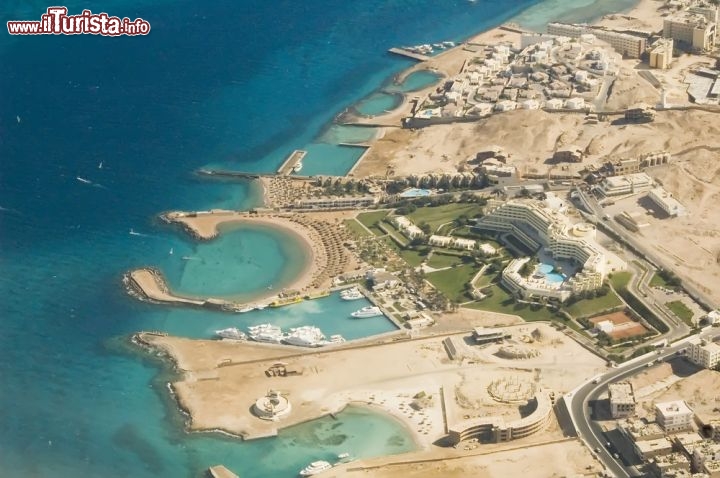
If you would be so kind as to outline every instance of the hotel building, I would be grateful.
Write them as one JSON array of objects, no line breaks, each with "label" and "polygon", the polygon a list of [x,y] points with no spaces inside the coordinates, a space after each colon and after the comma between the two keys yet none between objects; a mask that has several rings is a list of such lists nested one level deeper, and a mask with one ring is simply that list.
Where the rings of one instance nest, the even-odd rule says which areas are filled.
[{"label": "hotel building", "polygon": [[489,200],[485,210],[485,215],[477,221],[475,228],[509,234],[534,252],[543,249],[551,254],[554,259],[569,259],[582,266],[580,271],[561,283],[551,284],[544,280],[522,277],[519,272],[527,259],[514,259],[502,273],[502,283],[514,293],[526,298],[537,297],[554,298],[564,301],[572,294],[600,288],[608,273],[625,267],[625,263],[617,259],[611,264],[604,249],[595,242],[595,227],[587,224],[570,225],[566,216],[558,210],[553,210],[542,201],[517,199],[505,202],[497,200]]},{"label": "hotel building", "polygon": [[709,50],[713,48],[716,40],[716,32],[717,24],[708,20],[705,15],[686,11],[674,16],[666,18],[663,23],[663,38],[671,38],[675,41],[684,44],[697,50]]},{"label": "hotel building", "polygon": [[646,49],[646,38],[596,27],[585,25],[553,22],[547,25],[547,33],[549,34],[574,38],[579,38],[583,35],[593,35],[597,38],[607,43],[617,52],[628,58],[639,58]]},{"label": "hotel building", "polygon": [[532,400],[536,403],[535,411],[529,415],[514,421],[508,422],[501,416],[486,416],[464,420],[450,427],[448,435],[451,442],[456,444],[469,439],[477,439],[481,441],[500,443],[529,436],[543,429],[549,421],[553,411],[553,399],[545,392],[539,392]]}]

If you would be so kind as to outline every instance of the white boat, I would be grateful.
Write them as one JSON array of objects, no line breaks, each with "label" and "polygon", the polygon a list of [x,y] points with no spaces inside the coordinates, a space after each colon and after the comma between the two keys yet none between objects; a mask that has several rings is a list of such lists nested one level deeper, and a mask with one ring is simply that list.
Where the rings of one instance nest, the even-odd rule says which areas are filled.
[{"label": "white boat", "polygon": [[216,330],[215,333],[220,337],[225,339],[238,340],[247,340],[247,335],[236,327],[226,328],[227,329]]},{"label": "white boat", "polygon": [[352,313],[351,316],[355,318],[369,318],[383,315],[383,314],[379,307],[373,306],[367,306],[357,311]]},{"label": "white boat", "polygon": [[273,343],[278,344],[282,342],[286,335],[281,332],[278,332],[274,330],[265,330],[255,333],[251,333],[250,338],[255,341],[260,342]]},{"label": "white boat", "polygon": [[92,184],[92,182],[90,180],[83,178],[79,176],[77,176],[76,179],[81,182],[87,184]]},{"label": "white boat", "polygon": [[242,313],[246,313],[251,311],[254,310],[254,307],[250,306],[243,306],[243,307],[235,309],[235,312]]},{"label": "white boat", "polygon": [[303,166],[302,161],[298,161],[294,167],[292,168],[292,172],[295,173],[296,173],[300,172]]},{"label": "white boat", "polygon": [[347,301],[356,300],[364,298],[364,295],[356,288],[351,288],[353,289],[348,289],[344,290],[340,293],[341,299]]},{"label": "white boat", "polygon": [[142,235],[140,233],[136,232],[131,228],[129,232],[130,235],[138,236]]},{"label": "white boat", "polygon": [[290,333],[283,338],[283,343],[290,345],[305,347],[320,347],[326,344],[325,339],[319,339],[311,334],[305,333]]},{"label": "white boat", "polygon": [[291,329],[290,333],[285,336],[283,342],[287,344],[306,347],[319,347],[327,344],[325,336],[319,328],[312,326],[304,326]]},{"label": "white boat", "polygon": [[333,334],[335,335],[331,335],[328,342],[332,344],[342,343],[346,342],[345,338],[342,335],[338,334]]},{"label": "white boat", "polygon": [[256,305],[255,305],[254,309],[258,310],[262,310],[268,307],[268,304],[258,304]]},{"label": "white boat", "polygon": [[257,333],[267,331],[277,332],[282,333],[281,328],[275,325],[268,323],[264,323],[266,324],[261,324],[247,327],[250,333]]},{"label": "white boat", "polygon": [[332,465],[326,461],[320,460],[318,461],[314,461],[299,472],[299,476],[312,476],[328,470],[332,468]]}]

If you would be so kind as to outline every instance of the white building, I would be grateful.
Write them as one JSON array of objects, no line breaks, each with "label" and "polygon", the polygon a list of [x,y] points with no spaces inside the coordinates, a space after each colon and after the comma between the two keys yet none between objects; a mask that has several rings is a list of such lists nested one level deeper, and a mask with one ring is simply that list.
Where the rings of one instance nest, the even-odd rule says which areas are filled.
[{"label": "white building", "polygon": [[423,237],[424,235],[423,231],[418,227],[413,224],[410,220],[403,216],[398,216],[392,219],[394,223],[400,232],[411,240],[416,238]]},{"label": "white building", "polygon": [[484,244],[480,244],[479,248],[484,254],[489,255],[495,255],[497,252],[496,248],[487,243],[482,243]]},{"label": "white building", "polygon": [[471,239],[460,238],[456,238],[454,242],[454,247],[458,249],[469,250],[471,250],[475,249],[476,245],[476,241]]},{"label": "white building", "polygon": [[432,246],[443,247],[449,247],[453,241],[453,238],[449,236],[431,235],[428,240],[428,244]]},{"label": "white building", "polygon": [[672,38],[674,41],[683,43],[697,50],[711,50],[716,40],[716,32],[717,24],[708,20],[704,15],[698,13],[686,12],[681,13],[670,17],[665,18],[663,24],[663,38]]},{"label": "white building", "polygon": [[707,462],[716,462],[720,461],[720,443],[715,443],[707,441],[694,446],[692,456],[692,463],[695,470],[702,470],[704,466]]},{"label": "white building", "polygon": [[525,297],[536,296],[557,298],[564,301],[572,294],[599,288],[610,271],[625,269],[626,263],[600,246],[595,239],[595,230],[592,226],[583,224],[571,225],[567,217],[560,211],[554,211],[541,201],[515,199],[506,202],[490,199],[485,209],[485,215],[477,221],[476,228],[510,234],[534,252],[542,247],[556,259],[571,259],[582,266],[581,271],[561,283],[551,284],[544,280],[520,277],[519,270],[527,260],[519,259],[513,260],[502,273],[503,284],[511,290]]},{"label": "white building", "polygon": [[611,333],[614,329],[614,323],[610,320],[605,320],[599,322],[595,324],[595,329],[600,332],[606,333],[607,334]]},{"label": "white building", "polygon": [[678,217],[687,215],[687,212],[683,205],[678,201],[668,192],[663,187],[656,187],[649,191],[648,196],[649,199],[667,214],[672,217]]},{"label": "white building", "polygon": [[693,416],[693,412],[682,399],[674,401],[657,403],[655,407],[656,415],[656,422],[668,433],[672,433],[687,430],[692,428]]},{"label": "white building", "polygon": [[611,408],[611,414],[613,418],[625,418],[634,415],[636,404],[632,384],[629,382],[619,382],[608,385],[609,395],[609,400]]},{"label": "white building", "polygon": [[563,104],[564,104],[563,100],[558,98],[552,98],[545,103],[546,108],[551,110],[555,110],[563,108]]},{"label": "white building", "polygon": [[635,194],[647,191],[651,189],[654,183],[651,177],[644,173],[635,173],[626,175],[609,177],[604,179],[600,185],[600,189],[605,196],[613,196]]},{"label": "white building", "polygon": [[617,52],[629,58],[639,58],[646,49],[646,38],[605,29],[602,27],[595,27],[582,24],[569,24],[553,22],[547,24],[547,33],[554,35],[559,35],[574,38],[578,38],[587,43],[593,43],[586,35],[593,35],[598,39],[607,43]]},{"label": "white building", "polygon": [[565,108],[568,109],[576,110],[583,109],[585,106],[585,101],[583,98],[579,97],[575,97],[573,98],[569,98],[569,99],[565,101]]},{"label": "white building", "polygon": [[696,364],[708,369],[714,369],[720,362],[720,345],[711,341],[703,340],[705,339],[694,338],[689,343],[688,354],[688,358]]}]

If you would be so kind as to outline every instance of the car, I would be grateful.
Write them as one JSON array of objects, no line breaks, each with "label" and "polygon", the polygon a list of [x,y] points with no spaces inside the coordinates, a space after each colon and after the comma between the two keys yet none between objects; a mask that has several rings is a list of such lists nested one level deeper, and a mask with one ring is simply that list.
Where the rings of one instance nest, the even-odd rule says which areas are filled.
[{"label": "car", "polygon": [[613,453],[613,457],[616,459],[619,459],[619,454],[617,453]]},{"label": "car", "polygon": [[600,453],[600,449],[601,448],[597,447],[593,450],[597,453]]}]

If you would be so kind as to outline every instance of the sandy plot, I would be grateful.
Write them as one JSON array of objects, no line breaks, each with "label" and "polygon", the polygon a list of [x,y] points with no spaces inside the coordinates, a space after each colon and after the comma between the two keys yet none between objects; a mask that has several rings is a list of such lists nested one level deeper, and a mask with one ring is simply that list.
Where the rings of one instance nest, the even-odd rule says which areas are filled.
[{"label": "sandy plot", "polygon": [[516,447],[506,451],[497,451],[493,452],[483,451],[476,455],[447,459],[435,458],[432,454],[427,461],[419,461],[419,454],[408,454],[396,457],[372,460],[348,465],[327,472],[327,477],[339,477],[370,476],[381,478],[408,477],[416,478],[423,477],[463,477],[470,476],[484,478],[500,478],[520,476],[534,477],[569,476],[592,476],[601,470],[601,466],[594,459],[586,448],[576,440],[543,444],[533,444]]}]

